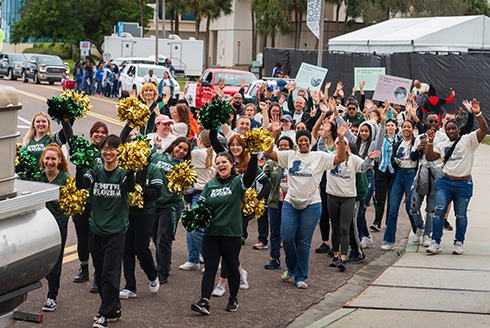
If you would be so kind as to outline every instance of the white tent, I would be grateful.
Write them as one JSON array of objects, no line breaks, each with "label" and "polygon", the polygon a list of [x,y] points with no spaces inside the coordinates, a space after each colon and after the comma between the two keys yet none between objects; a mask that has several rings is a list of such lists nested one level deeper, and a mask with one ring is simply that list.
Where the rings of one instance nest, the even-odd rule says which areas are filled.
[{"label": "white tent", "polygon": [[418,18],[396,18],[330,39],[328,43],[330,51],[338,51],[362,53],[428,52],[443,51],[441,52],[456,51],[466,52],[470,49],[490,49],[490,18],[482,15],[477,16],[436,17]]}]

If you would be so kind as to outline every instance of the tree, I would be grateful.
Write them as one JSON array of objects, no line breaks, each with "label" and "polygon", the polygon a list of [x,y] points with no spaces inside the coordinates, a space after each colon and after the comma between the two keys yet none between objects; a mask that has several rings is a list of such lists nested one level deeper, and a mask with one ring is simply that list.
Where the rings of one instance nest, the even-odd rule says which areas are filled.
[{"label": "tree", "polygon": [[[109,35],[118,22],[138,22],[140,16],[139,3],[133,0],[85,0],[81,1],[73,0],[25,0],[21,9],[21,19],[13,25],[12,41],[15,43],[24,42],[30,37],[38,38],[43,37],[50,37],[54,42],[61,41],[77,45],[81,41],[90,41],[102,55],[102,46],[105,35]],[[146,7],[143,21],[145,26],[151,16],[151,8]]]},{"label": "tree", "polygon": [[289,0],[289,5],[288,3],[289,10],[294,12],[295,20],[294,24],[295,36],[294,46],[296,49],[300,47],[300,45],[302,25],[303,13],[304,15],[307,11],[307,1],[303,1]]},{"label": "tree", "polygon": [[278,31],[284,34],[289,33],[290,29],[289,20],[290,22],[290,13],[282,1],[278,0],[266,0],[262,1],[257,1],[255,8],[256,22],[257,33],[264,36],[264,42],[263,46],[265,47],[267,42],[267,36],[271,36],[271,46],[275,48],[275,38]]}]

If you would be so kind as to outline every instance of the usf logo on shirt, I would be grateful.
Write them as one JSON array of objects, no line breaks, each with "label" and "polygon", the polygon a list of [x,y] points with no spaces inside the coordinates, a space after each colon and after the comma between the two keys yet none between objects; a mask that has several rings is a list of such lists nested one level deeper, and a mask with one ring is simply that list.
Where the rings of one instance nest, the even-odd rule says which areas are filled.
[{"label": "usf logo on shirt", "polygon": [[303,163],[299,160],[294,160],[292,166],[289,170],[289,174],[293,176],[307,177],[311,177],[312,175],[312,170],[311,163],[307,163],[305,164]]},{"label": "usf logo on shirt", "polygon": [[[449,161],[458,161],[462,160],[462,153],[458,149],[454,149],[454,150],[451,156],[448,160]],[[447,158],[448,154],[449,151],[451,147],[446,147],[444,150],[444,157]]]},{"label": "usf logo on shirt", "polygon": [[43,144],[36,144],[34,145],[28,145],[27,148],[29,152],[40,152],[44,151],[45,147],[45,145]]},{"label": "usf logo on shirt", "polygon": [[330,174],[333,176],[344,179],[350,179],[351,177],[351,171],[349,167],[346,167],[344,163],[337,165],[335,168],[330,171]]},{"label": "usf logo on shirt", "polygon": [[164,161],[159,161],[158,163],[157,161],[157,165],[161,170],[162,168],[165,172],[169,172],[172,171],[173,167],[173,165]]},{"label": "usf logo on shirt", "polygon": [[222,197],[232,195],[232,190],[229,188],[231,187],[222,187],[224,188],[216,189],[212,190],[211,193],[210,197],[212,198],[215,197]]},{"label": "usf logo on shirt", "polygon": [[120,198],[121,196],[120,184],[103,183],[95,182],[94,184],[93,191],[93,195],[96,196],[100,196],[110,198]]}]

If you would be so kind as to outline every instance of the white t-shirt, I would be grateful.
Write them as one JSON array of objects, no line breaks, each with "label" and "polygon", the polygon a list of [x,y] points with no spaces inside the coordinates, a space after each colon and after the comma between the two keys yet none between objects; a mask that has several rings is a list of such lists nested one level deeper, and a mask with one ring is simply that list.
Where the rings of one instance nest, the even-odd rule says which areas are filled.
[{"label": "white t-shirt", "polygon": [[417,163],[411,160],[410,155],[412,150],[416,149],[415,147],[411,147],[412,140],[407,141],[403,139],[397,151],[396,156],[399,160],[399,162],[398,167],[403,168],[415,168],[417,167]]},{"label": "white t-shirt", "polygon": [[143,81],[144,83],[153,82],[158,83],[158,77],[154,75],[150,77],[150,75],[148,74],[144,76],[144,80]]},{"label": "white t-shirt", "polygon": [[199,190],[203,190],[205,184],[216,176],[216,170],[214,166],[215,154],[213,151],[213,158],[211,167],[207,168],[206,169],[207,148],[201,149],[195,149],[191,151],[192,158],[191,162],[195,169],[197,173],[197,180],[194,185],[194,189]]},{"label": "white t-shirt", "polygon": [[[480,144],[475,131],[474,131],[469,134],[461,136],[461,139],[456,146],[451,156],[447,161],[443,168],[443,173],[456,177],[464,177],[470,175],[474,160],[474,155],[476,150]],[[446,140],[438,144],[434,144],[433,148],[434,152],[439,153],[443,158],[455,141]]]},{"label": "white t-shirt", "polygon": [[417,95],[421,93],[426,92],[428,91],[430,86],[429,85],[425,83],[421,83],[421,84],[420,88],[413,87],[412,92],[413,93],[415,93]]},{"label": "white t-shirt", "polygon": [[[435,134],[433,142],[434,146],[448,139],[444,131],[437,130]],[[424,135],[427,139],[427,133],[425,133],[417,136],[414,142],[413,149],[413,151],[417,149],[420,143],[422,135],[423,137]],[[419,165],[427,164],[428,161],[426,159],[426,153],[424,152],[422,156],[419,160]],[[443,166],[443,162],[441,158],[439,158],[439,159],[433,162],[436,166],[441,167]]]},{"label": "white t-shirt", "polygon": [[188,130],[188,126],[186,123],[182,122],[179,122],[171,125],[172,130],[172,134],[179,137],[187,137]]},{"label": "white t-shirt", "polygon": [[345,164],[345,161],[337,165],[334,169],[330,170],[327,176],[326,193],[333,196],[340,197],[357,197],[356,182],[356,173],[361,171],[361,168],[363,163],[363,159],[356,155],[350,153],[347,167]]},{"label": "white t-shirt", "polygon": [[294,112],[293,115],[293,119],[295,123],[296,124],[300,123],[303,115],[303,111],[300,113],[298,113]]},{"label": "white t-shirt", "polygon": [[[156,151],[160,153],[164,152],[167,147],[177,138],[175,135],[170,134],[165,138],[160,137],[162,143],[161,144],[161,149],[159,149]],[[147,134],[147,138],[150,142],[152,149],[155,144],[155,139],[158,135],[156,132],[154,133]]]},{"label": "white t-shirt", "polygon": [[325,152],[314,151],[307,154],[303,154],[298,151],[291,150],[287,151],[277,151],[278,161],[278,165],[288,170],[288,192],[284,200],[291,203],[291,197],[298,202],[310,199],[309,205],[321,202],[320,194],[318,189],[323,172],[334,168],[334,164],[335,154],[329,154]]}]

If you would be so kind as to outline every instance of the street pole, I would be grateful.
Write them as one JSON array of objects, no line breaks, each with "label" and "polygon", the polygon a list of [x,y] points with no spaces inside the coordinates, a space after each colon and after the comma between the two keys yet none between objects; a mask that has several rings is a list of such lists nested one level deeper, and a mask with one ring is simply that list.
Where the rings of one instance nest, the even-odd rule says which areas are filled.
[{"label": "street pole", "polygon": [[158,63],[158,53],[159,35],[159,26],[158,22],[159,18],[159,13],[158,0],[156,0],[155,7],[155,49],[155,61],[157,65]]},{"label": "street pole", "polygon": [[162,38],[165,39],[165,17],[166,13],[165,8],[166,3],[165,0],[162,0]]},{"label": "street pole", "polygon": [[325,0],[321,0],[320,3],[320,17],[319,28],[320,26],[318,45],[318,49],[317,66],[322,67],[323,48],[324,28],[325,7]]}]

